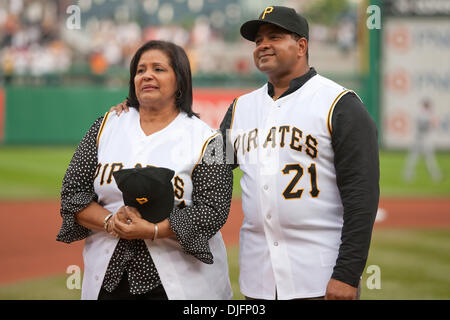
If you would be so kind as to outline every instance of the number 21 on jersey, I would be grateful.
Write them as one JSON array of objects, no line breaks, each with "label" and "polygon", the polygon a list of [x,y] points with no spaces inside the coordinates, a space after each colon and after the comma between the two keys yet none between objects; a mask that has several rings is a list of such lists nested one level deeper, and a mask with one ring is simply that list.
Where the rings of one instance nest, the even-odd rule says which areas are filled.
[{"label": "number 21 on jersey", "polygon": [[[305,189],[299,189],[295,191],[293,190],[298,182],[302,177],[304,173],[304,169],[300,164],[296,163],[297,164],[286,164],[284,168],[281,170],[284,175],[290,174],[293,170],[296,173],[282,194],[286,200],[293,199],[300,199],[304,190]],[[310,195],[314,198],[318,196],[320,191],[317,186],[317,179],[316,166],[313,162],[307,169],[309,175],[311,187]]]}]

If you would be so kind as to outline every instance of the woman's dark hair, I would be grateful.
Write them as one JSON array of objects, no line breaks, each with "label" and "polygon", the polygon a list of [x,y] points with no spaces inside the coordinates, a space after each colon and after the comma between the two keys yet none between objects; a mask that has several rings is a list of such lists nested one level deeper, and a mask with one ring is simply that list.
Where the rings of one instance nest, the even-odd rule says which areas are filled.
[{"label": "woman's dark hair", "polygon": [[171,42],[156,40],[151,40],[139,48],[135,54],[130,64],[129,94],[127,98],[127,102],[128,106],[139,109],[139,103],[135,91],[134,79],[137,72],[137,68],[141,57],[146,51],[153,50],[159,50],[165,53],[168,57],[172,68],[175,74],[177,84],[177,88],[175,96],[175,105],[181,110],[187,113],[190,118],[193,115],[199,116],[193,112],[192,107],[193,100],[192,85],[192,78],[189,60],[183,48]]}]

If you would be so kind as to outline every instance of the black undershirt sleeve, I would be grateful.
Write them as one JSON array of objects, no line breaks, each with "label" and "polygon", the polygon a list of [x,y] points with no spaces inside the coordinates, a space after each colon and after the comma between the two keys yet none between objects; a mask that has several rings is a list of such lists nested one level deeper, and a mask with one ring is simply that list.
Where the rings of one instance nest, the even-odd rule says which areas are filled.
[{"label": "black undershirt sleeve", "polygon": [[222,136],[225,141],[226,138],[226,131],[231,128],[232,116],[233,112],[234,100],[230,105],[220,125],[220,129]]},{"label": "black undershirt sleeve", "polygon": [[235,156],[233,145],[230,139],[229,133],[230,134],[229,130],[231,127],[233,115],[233,110],[236,98],[230,105],[220,125],[220,129],[223,139],[223,147],[224,151],[225,163],[231,166],[231,169],[238,167],[236,155]]},{"label": "black undershirt sleeve", "polygon": [[379,199],[379,157],[376,125],[361,101],[353,92],[345,94],[336,105],[332,117],[332,146],[334,150],[334,161],[336,172],[337,185],[339,190],[344,210],[343,219],[344,220],[338,257],[333,271],[332,278],[357,287],[367,260],[373,226],[375,220]]}]

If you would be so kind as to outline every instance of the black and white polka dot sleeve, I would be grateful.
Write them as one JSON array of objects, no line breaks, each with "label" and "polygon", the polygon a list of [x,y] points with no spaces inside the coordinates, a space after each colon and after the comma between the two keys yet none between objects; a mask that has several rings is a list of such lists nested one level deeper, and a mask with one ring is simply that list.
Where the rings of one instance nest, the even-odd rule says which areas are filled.
[{"label": "black and white polka dot sleeve", "polygon": [[210,250],[208,240],[220,230],[227,220],[230,208],[232,196],[233,178],[232,172],[230,167],[224,163],[222,140],[222,136],[218,134],[208,145],[201,161],[194,169],[192,174],[193,190],[192,197],[193,205],[181,209],[175,208],[169,218],[171,226],[185,252],[194,256],[203,262],[209,264],[213,264],[213,256]]},{"label": "black and white polka dot sleeve", "polygon": [[97,164],[97,149],[96,140],[99,129],[103,120],[103,116],[95,121],[78,146],[74,154],[63,179],[61,191],[61,206],[60,213],[63,220],[60,230],[57,236],[57,241],[68,243],[86,238],[90,234],[90,230],[78,224],[76,220],[75,214],[88,206],[91,202],[96,200],[96,196],[93,185],[95,171]]}]

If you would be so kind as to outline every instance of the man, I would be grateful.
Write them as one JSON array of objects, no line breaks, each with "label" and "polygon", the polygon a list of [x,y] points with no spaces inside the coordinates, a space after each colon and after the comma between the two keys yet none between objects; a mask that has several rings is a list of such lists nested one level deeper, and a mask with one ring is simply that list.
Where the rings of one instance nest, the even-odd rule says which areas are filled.
[{"label": "man", "polygon": [[241,181],[244,218],[240,233],[240,290],[248,299],[300,299],[304,298],[359,299],[358,285],[367,259],[373,225],[379,201],[379,161],[376,126],[363,104],[356,94],[321,76],[308,63],[308,25],[306,19],[287,7],[273,6],[265,8],[257,20],[245,22],[240,29],[241,36],[256,43],[253,55],[256,67],[268,77],[268,84],[233,101],[221,125],[221,130],[228,143],[227,151],[243,172]]},{"label": "man", "polygon": [[404,178],[407,182],[411,182],[411,181],[415,175],[415,170],[419,159],[421,155],[424,157],[426,167],[430,176],[435,183],[442,179],[442,174],[435,157],[435,150],[433,138],[432,139],[433,132],[436,128],[437,120],[432,108],[430,100],[426,99],[423,100],[418,113],[415,118],[414,136],[406,161],[404,173]]}]

